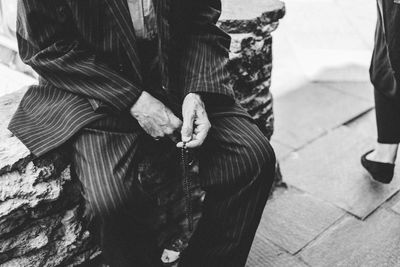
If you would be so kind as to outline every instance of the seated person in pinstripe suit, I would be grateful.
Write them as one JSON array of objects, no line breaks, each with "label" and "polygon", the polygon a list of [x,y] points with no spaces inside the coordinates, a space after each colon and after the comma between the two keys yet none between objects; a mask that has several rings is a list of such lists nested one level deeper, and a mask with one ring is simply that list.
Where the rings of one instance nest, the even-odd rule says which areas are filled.
[{"label": "seated person in pinstripe suit", "polygon": [[176,132],[181,134],[177,147],[184,145],[199,151],[201,186],[206,192],[202,218],[180,262],[180,266],[244,266],[270,190],[274,175],[275,157],[271,146],[246,112],[235,103],[226,68],[230,37],[214,25],[220,16],[221,4],[218,0],[19,0],[17,34],[21,58],[39,74],[39,84],[29,88],[8,128],[38,157],[64,143],[72,147],[73,166],[83,185],[85,198],[91,216],[98,221],[99,236],[104,256],[110,266],[157,266],[160,257],[156,255],[152,231],[146,220],[149,213],[148,200],[138,186],[136,166],[148,143],[154,144]]}]

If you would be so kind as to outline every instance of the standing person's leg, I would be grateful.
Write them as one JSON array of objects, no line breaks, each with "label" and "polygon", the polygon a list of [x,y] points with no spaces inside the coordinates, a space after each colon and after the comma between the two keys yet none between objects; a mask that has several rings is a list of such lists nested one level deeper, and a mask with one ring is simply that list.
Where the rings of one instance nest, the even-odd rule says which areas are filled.
[{"label": "standing person's leg", "polygon": [[200,176],[202,187],[206,191],[206,195],[203,212],[203,216],[187,250],[184,254],[180,266],[229,267],[244,266],[257,228],[273,182],[275,166],[275,155],[268,141],[250,118],[242,115],[226,114],[222,117],[211,113],[210,118],[212,127],[206,140],[201,149],[200,168]]},{"label": "standing person's leg", "polygon": [[149,227],[148,220],[152,219],[152,205],[143,194],[137,185],[136,174],[136,167],[138,160],[138,139],[142,137],[143,132],[134,127],[135,121],[126,121],[115,118],[106,118],[91,124],[79,133],[73,143],[73,162],[76,173],[83,186],[88,215],[94,220],[103,255],[109,265],[113,267],[136,266],[156,266],[152,261],[157,259],[153,253],[155,253],[155,240],[152,235],[153,231]]},{"label": "standing person's leg", "polygon": [[[394,172],[394,163],[396,159],[400,137],[400,101],[396,96],[399,89],[389,57],[387,38],[392,38],[388,35],[393,34],[393,30],[397,32],[394,28],[397,24],[393,23],[384,23],[388,21],[387,14],[394,8],[391,3],[377,0],[377,10],[378,10],[374,49],[370,69],[370,77],[375,89],[375,108],[378,133],[378,139],[374,149],[364,154],[361,158],[361,162],[363,166],[371,175],[376,180],[380,182],[387,183],[391,182]],[[389,26],[385,28],[384,25]]]},{"label": "standing person's leg", "polygon": [[374,180],[384,183],[390,183],[393,179],[395,163],[400,139],[400,106],[397,100],[386,96],[379,90],[375,89],[375,107],[377,127],[378,139],[376,144],[374,150],[368,152],[362,156],[361,161],[363,166],[371,175]]},{"label": "standing person's leg", "polygon": [[367,159],[379,162],[390,163],[394,163],[397,155],[398,145],[400,142],[400,102],[395,99],[389,98],[379,91],[375,89],[375,107],[377,127],[377,132],[378,138],[376,146],[374,151],[367,156]]}]

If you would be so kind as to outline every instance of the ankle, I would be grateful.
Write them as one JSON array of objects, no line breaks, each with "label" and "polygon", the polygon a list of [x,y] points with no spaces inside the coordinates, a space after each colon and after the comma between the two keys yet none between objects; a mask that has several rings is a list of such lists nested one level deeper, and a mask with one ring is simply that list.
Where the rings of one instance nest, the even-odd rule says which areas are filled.
[{"label": "ankle", "polygon": [[395,164],[396,159],[397,155],[398,145],[396,144],[382,144],[378,143],[374,151],[367,155],[367,159],[370,160],[378,162]]}]

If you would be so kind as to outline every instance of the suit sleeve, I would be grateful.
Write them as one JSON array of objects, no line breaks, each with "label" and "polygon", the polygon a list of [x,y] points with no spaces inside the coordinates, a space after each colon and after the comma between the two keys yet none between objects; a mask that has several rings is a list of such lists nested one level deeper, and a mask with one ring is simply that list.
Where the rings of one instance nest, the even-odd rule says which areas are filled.
[{"label": "suit sleeve", "polygon": [[216,94],[232,98],[235,96],[229,82],[229,73],[226,68],[227,63],[229,58],[230,36],[216,26],[221,13],[221,4],[220,0],[183,0],[181,1],[176,1],[177,5],[173,7],[174,18],[171,29],[173,33],[172,37],[177,41],[180,48],[181,54],[179,62],[179,86],[183,92],[183,96],[192,92],[210,94]]},{"label": "suit sleeve", "polygon": [[20,56],[23,61],[30,66],[46,81],[61,90],[65,90],[73,94],[81,95],[87,98],[95,110],[100,105],[93,105],[100,103],[104,104],[115,112],[120,112],[130,107],[139,96],[142,90],[141,86],[121,76],[119,72],[107,66],[101,58],[80,38],[72,17],[70,9],[63,1],[55,0],[18,0],[17,37]]}]

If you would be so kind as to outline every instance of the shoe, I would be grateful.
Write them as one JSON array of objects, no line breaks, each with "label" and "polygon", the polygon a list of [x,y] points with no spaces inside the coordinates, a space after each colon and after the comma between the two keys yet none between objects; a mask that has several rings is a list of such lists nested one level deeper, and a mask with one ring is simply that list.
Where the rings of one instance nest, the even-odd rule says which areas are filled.
[{"label": "shoe", "polygon": [[374,151],[372,150],[364,154],[361,158],[361,163],[364,168],[369,172],[373,179],[377,181],[385,184],[389,184],[392,180],[393,179],[394,171],[395,164],[378,162],[369,160],[365,157]]}]

